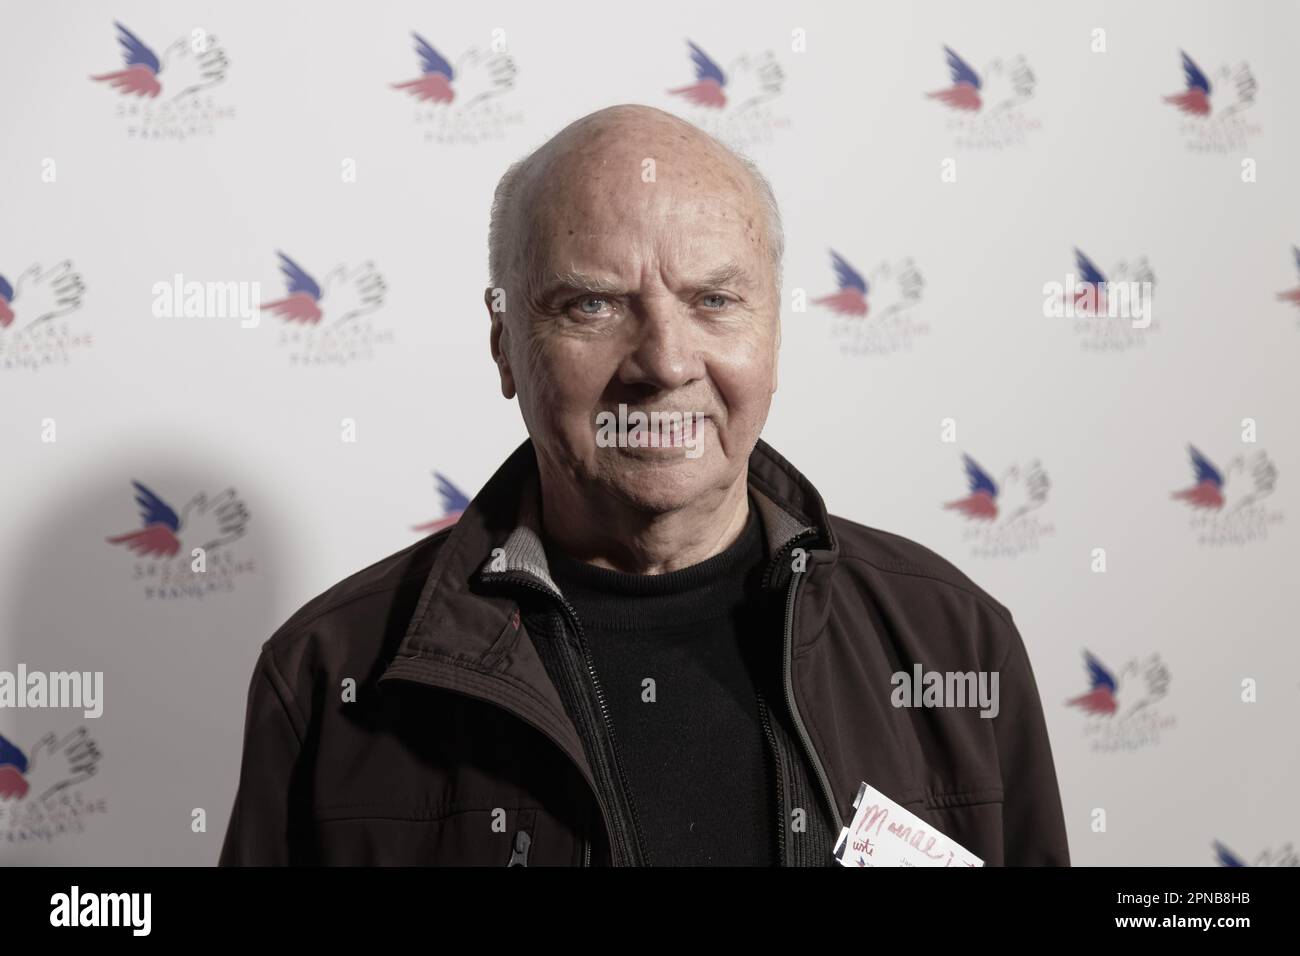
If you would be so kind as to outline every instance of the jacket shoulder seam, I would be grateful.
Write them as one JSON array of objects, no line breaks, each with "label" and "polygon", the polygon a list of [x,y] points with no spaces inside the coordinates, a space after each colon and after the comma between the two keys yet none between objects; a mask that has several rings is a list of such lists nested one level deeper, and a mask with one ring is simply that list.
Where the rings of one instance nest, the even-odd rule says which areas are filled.
[{"label": "jacket shoulder seam", "polygon": [[[394,581],[383,582],[371,585],[356,591],[352,591],[317,610],[301,620],[290,619],[271,640],[279,638],[286,640],[297,636],[324,617],[360,599],[395,589],[412,580],[427,578],[429,570],[408,573]],[[422,541],[382,561],[385,561],[405,553],[422,544],[432,544],[440,537],[450,533],[451,527],[433,536],[427,541]],[[368,568],[356,573],[364,573]]]},{"label": "jacket shoulder seam", "polygon": [[967,586],[913,564],[898,562],[884,562],[870,559],[859,555],[842,553],[840,558],[859,562],[883,572],[918,577],[937,582],[976,598],[979,602],[992,610],[1010,627],[1014,627],[1010,612],[1002,605],[990,596],[974,586]]},{"label": "jacket shoulder seam", "polygon": [[265,651],[265,663],[267,679],[281,707],[290,718],[290,725],[300,750],[304,742],[304,733],[307,722],[299,709],[295,695],[279,668],[269,641]]}]

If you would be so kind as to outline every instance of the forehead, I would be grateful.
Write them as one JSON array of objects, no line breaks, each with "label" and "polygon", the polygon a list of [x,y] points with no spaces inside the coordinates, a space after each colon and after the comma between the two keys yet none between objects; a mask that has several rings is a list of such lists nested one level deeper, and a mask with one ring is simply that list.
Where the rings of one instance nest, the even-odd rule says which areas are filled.
[{"label": "forehead", "polygon": [[690,260],[715,250],[733,259],[761,257],[766,251],[766,211],[761,195],[743,167],[707,154],[659,159],[627,152],[619,156],[569,164],[542,189],[534,208],[527,242],[536,244],[534,260],[547,267],[565,267],[575,261],[612,267],[632,256]]}]

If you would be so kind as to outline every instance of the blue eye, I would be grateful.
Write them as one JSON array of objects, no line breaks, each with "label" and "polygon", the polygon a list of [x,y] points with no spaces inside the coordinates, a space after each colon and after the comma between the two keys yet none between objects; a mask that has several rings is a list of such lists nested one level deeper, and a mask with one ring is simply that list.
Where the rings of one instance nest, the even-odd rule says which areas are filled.
[{"label": "blue eye", "polygon": [[[725,296],[718,294],[712,294],[704,297],[703,301],[708,308],[717,309],[725,307],[728,301]],[[711,300],[716,300],[716,304],[709,305]]]}]

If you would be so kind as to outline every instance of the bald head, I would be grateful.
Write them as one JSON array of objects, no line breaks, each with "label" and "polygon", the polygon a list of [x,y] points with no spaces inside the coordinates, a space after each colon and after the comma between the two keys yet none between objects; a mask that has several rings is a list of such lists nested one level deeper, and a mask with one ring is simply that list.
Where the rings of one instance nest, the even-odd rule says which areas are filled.
[{"label": "bald head", "polygon": [[[537,273],[551,229],[562,228],[567,235],[585,226],[574,215],[591,202],[608,208],[613,197],[622,206],[617,215],[636,215],[638,205],[648,209],[655,201],[655,186],[661,183],[673,187],[672,196],[679,202],[689,191],[730,197],[736,214],[747,219],[747,236],[763,246],[779,290],[784,242],[778,206],[771,186],[756,165],[695,126],[662,110],[640,105],[618,105],[592,113],[570,124],[532,153],[510,166],[497,186],[492,207],[489,234],[489,267],[491,286],[527,297],[545,278]],[[642,204],[626,202],[636,189],[644,193]]]}]

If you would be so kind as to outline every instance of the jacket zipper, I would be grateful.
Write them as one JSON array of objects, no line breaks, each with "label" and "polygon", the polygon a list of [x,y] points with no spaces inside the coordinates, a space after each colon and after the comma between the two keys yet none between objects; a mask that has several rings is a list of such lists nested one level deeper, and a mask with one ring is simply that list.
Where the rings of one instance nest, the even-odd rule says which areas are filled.
[{"label": "jacket zipper", "polygon": [[778,866],[786,866],[785,834],[787,823],[787,810],[785,804],[779,748],[770,721],[770,716],[766,702],[760,691],[757,695],[762,725],[772,756],[777,797],[776,801],[777,813],[777,852]]},{"label": "jacket zipper", "polygon": [[[528,576],[516,574],[494,579],[521,585],[544,594],[563,608],[567,619],[576,632],[600,712],[602,723],[614,755],[613,767],[609,768],[599,745],[593,748],[596,757],[604,774],[598,774],[598,780],[612,772],[630,802],[631,791],[618,758],[614,731],[603,689],[595,670],[583,629],[575,611],[563,596]],[[614,865],[618,865],[618,855],[621,851],[625,860],[634,858],[633,846],[639,847],[635,833],[625,826],[619,816],[608,812],[602,794],[596,793],[597,799],[608,836],[612,834],[616,839],[611,842],[611,849],[615,856]],[[590,860],[590,846],[588,842],[585,851],[586,866]]]},{"label": "jacket zipper", "polygon": [[832,839],[843,829],[843,823],[833,796],[829,780],[808,734],[794,699],[792,673],[792,640],[795,597],[803,572],[793,571],[787,597],[784,631],[784,685],[786,700],[798,738],[811,762],[832,817],[835,827]]},{"label": "jacket zipper", "polygon": [[512,850],[512,854],[507,866],[528,866],[528,856],[531,845],[531,837],[527,830],[520,829],[515,832]]}]

